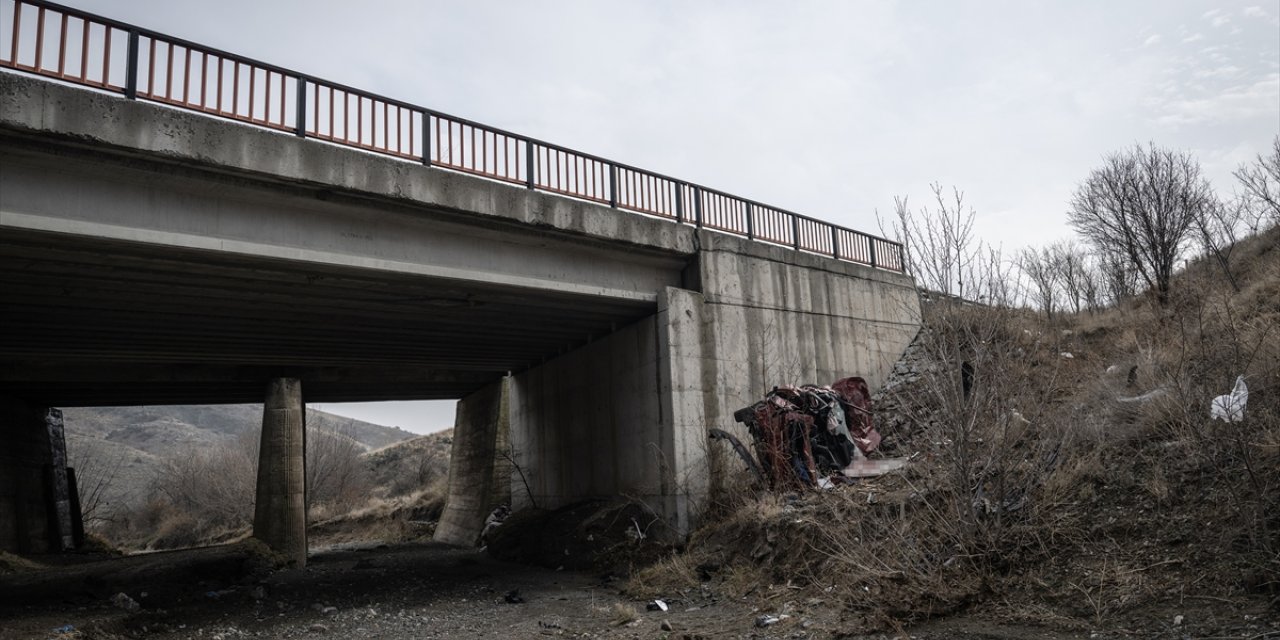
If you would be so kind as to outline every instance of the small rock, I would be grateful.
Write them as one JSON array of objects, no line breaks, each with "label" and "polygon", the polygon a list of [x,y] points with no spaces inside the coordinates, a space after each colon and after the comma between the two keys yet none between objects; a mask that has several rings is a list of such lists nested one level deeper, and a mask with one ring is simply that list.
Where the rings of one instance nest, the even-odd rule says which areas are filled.
[{"label": "small rock", "polygon": [[1074,357],[1073,353],[1067,352],[1061,352],[1060,355],[1062,358],[1069,359],[1073,359]]},{"label": "small rock", "polygon": [[757,618],[755,622],[755,626],[761,628],[777,624],[781,620],[779,617],[771,615],[764,615]]},{"label": "small rock", "polygon": [[322,614],[328,615],[337,613],[338,608],[333,606],[326,606],[321,611]]},{"label": "small rock", "polygon": [[316,623],[309,626],[308,631],[315,633],[320,633],[327,632],[328,628],[325,624]]},{"label": "small rock", "polygon": [[669,632],[673,631],[673,627],[669,621],[664,619],[660,625],[661,630]]},{"label": "small rock", "polygon": [[1173,626],[1181,626],[1184,620],[1184,616],[1180,614],[1175,616],[1173,620]]},{"label": "small rock", "polygon": [[511,590],[504,595],[504,602],[511,604],[525,603],[525,599],[520,594],[519,590]]},{"label": "small rock", "polygon": [[139,611],[141,608],[139,604],[125,593],[121,592],[111,597],[110,602],[116,607],[130,613]]}]

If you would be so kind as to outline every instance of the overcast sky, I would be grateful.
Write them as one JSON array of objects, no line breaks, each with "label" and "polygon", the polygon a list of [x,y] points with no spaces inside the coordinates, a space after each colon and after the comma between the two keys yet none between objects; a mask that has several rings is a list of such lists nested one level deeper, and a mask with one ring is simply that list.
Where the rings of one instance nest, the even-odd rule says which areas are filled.
[{"label": "overcast sky", "polygon": [[[895,194],[924,205],[931,181],[961,188],[977,213],[977,231],[985,241],[1012,249],[1068,237],[1064,209],[1071,192],[1106,153],[1144,141],[1192,152],[1221,192],[1231,192],[1230,171],[1263,150],[1280,130],[1280,0],[1232,2],[1134,1],[731,2],[663,1],[362,2],[230,0],[191,2],[176,0],[65,0],[72,5],[167,33],[682,178],[851,227],[876,231],[875,212],[890,213]],[[383,406],[381,414],[353,405],[322,405],[323,409],[419,431],[451,426],[452,404]]]}]

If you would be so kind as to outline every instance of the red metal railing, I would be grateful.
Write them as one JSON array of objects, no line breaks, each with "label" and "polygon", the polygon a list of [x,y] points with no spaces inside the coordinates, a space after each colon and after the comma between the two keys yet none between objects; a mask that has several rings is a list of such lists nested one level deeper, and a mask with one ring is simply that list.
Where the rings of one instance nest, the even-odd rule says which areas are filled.
[{"label": "red metal railing", "polygon": [[901,244],[698,185],[268,64],[43,0],[0,0],[0,68],[14,69],[233,120],[575,198],[848,261],[899,272],[904,270]]}]

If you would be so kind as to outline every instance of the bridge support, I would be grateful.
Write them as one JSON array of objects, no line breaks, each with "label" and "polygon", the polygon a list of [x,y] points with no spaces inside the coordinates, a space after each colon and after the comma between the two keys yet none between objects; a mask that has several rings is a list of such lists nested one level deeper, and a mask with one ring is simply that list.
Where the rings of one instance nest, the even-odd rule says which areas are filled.
[{"label": "bridge support", "polygon": [[46,553],[72,550],[76,547],[79,516],[69,480],[61,409],[32,406],[13,399],[1,399],[0,404],[0,432],[5,433],[5,446],[0,449],[0,550],[28,553]]},{"label": "bridge support", "polygon": [[[513,507],[557,508],[580,500],[624,496],[644,505],[675,534],[684,535],[691,530],[705,501],[707,486],[706,443],[700,343],[703,311],[701,295],[669,286],[659,297],[657,314],[513,377],[511,396],[511,441],[518,470],[511,479]],[[649,531],[656,535],[664,528],[655,526]]]},{"label": "bridge support", "polygon": [[305,566],[307,553],[305,475],[305,409],[302,401],[300,380],[280,377],[269,382],[265,401],[259,455],[253,535],[284,556],[291,565],[300,568]]},{"label": "bridge support", "polygon": [[511,497],[511,466],[508,449],[509,414],[508,409],[509,377],[473,393],[458,403],[449,468],[448,491],[446,506],[434,534],[435,541],[468,546],[475,544],[487,517],[497,505],[509,504]]}]

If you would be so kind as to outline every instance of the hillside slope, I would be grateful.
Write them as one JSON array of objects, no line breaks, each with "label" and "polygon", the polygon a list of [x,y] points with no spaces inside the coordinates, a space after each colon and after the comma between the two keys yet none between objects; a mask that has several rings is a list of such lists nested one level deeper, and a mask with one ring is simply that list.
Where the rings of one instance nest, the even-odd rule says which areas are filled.
[{"label": "hillside slope", "polygon": [[[629,587],[637,597],[756,599],[764,611],[779,606],[797,619],[814,611],[803,602],[838,607],[845,632],[898,629],[930,619],[982,620],[1099,637],[1269,637],[1280,632],[1280,232],[1280,227],[1236,244],[1229,259],[1240,290],[1234,290],[1215,262],[1197,259],[1175,278],[1170,303],[1162,307],[1150,299],[1131,300],[1103,312],[1047,319],[1028,310],[936,302],[925,307],[925,329],[875,401],[875,420],[885,437],[880,455],[909,459],[903,471],[835,488],[783,496],[752,491],[745,471],[731,463],[722,470],[713,521],[694,534],[687,552],[634,576]],[[1211,420],[1210,403],[1232,389],[1240,375],[1249,387],[1248,403],[1239,421]]]},{"label": "hillside slope", "polygon": [[[262,405],[215,405],[67,408],[64,412],[70,465],[76,468],[84,493],[101,486],[101,492],[86,507],[100,506],[99,516],[109,511],[132,508],[147,498],[149,488],[165,458],[194,457],[235,443],[242,437],[256,437],[262,420]],[[307,410],[307,428],[336,432],[357,442],[365,452],[414,438],[414,434],[399,428],[387,427],[315,410]]]}]

